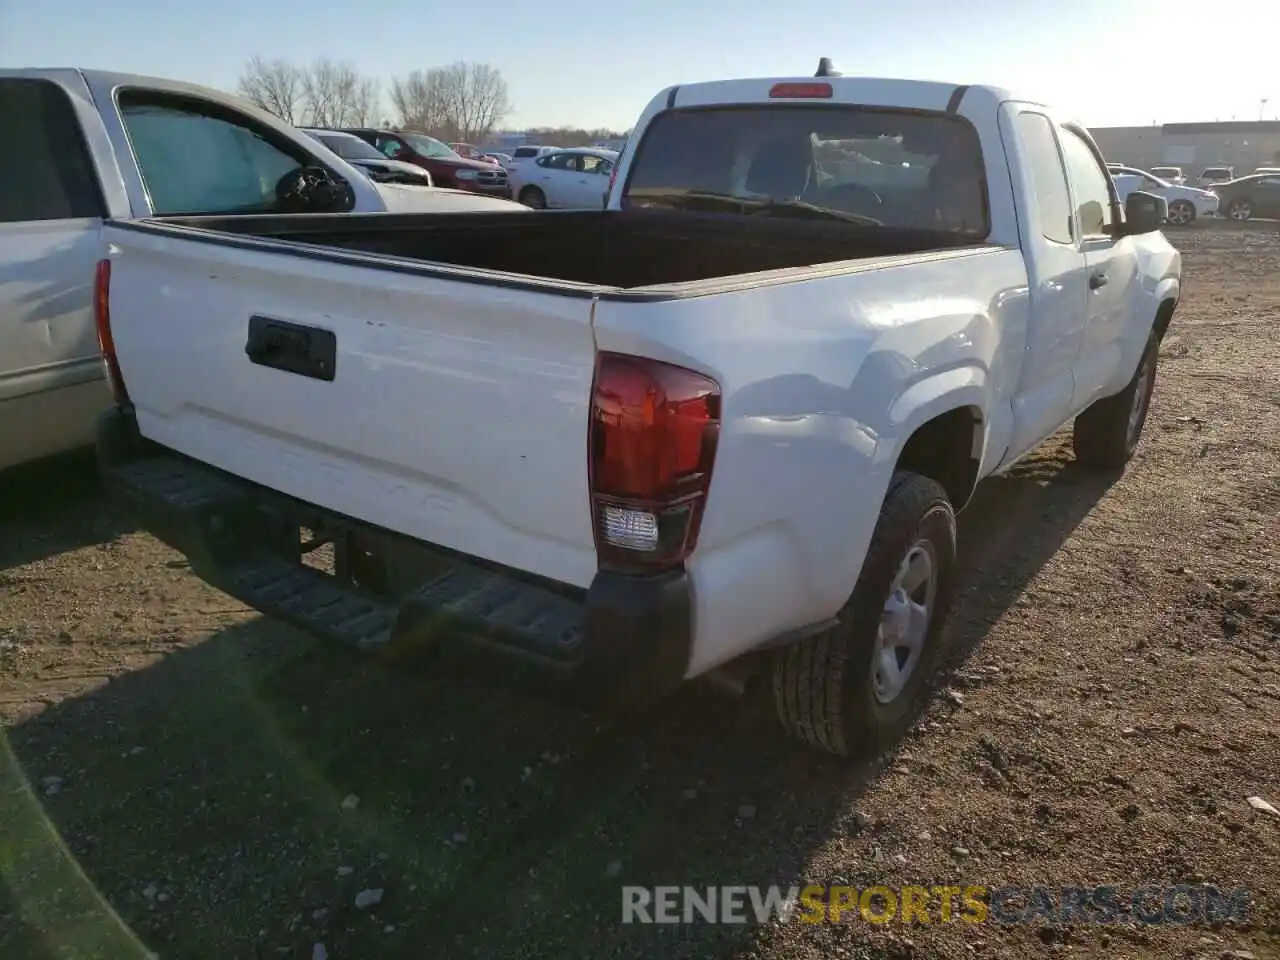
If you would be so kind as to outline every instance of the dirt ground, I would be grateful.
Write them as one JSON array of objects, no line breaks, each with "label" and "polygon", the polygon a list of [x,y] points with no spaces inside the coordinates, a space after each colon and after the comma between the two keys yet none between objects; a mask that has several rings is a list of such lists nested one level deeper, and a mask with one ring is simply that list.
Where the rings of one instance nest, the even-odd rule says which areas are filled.
[{"label": "dirt ground", "polygon": [[[1245,802],[1257,795],[1280,807],[1280,240],[1275,225],[1227,225],[1172,234],[1185,255],[1186,295],[1165,345],[1147,434],[1129,471],[1112,485],[1075,469],[1068,439],[1056,438],[1008,477],[987,481],[961,522],[963,583],[949,633],[954,666],[914,734],[884,763],[850,767],[804,751],[773,729],[766,710],[691,688],[648,714],[608,728],[483,678],[337,651],[263,619],[195,580],[177,555],[131,527],[95,492],[89,462],[75,461],[7,480],[0,496],[0,668],[0,957],[137,957],[143,943],[164,958],[681,957],[1280,957],[1280,819]],[[622,925],[621,884],[807,884],[1116,886],[1206,884],[1250,890],[1245,919],[1227,924],[873,924],[854,915],[844,924]],[[381,889],[381,903],[359,910],[356,895]]]}]

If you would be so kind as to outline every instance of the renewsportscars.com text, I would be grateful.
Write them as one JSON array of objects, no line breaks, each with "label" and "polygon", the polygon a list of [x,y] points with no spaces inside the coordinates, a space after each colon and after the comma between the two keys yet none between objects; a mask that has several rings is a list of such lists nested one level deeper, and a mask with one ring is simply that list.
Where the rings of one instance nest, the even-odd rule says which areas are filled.
[{"label": "renewsportscars.com text", "polygon": [[691,923],[762,924],[774,920],[813,923],[835,922],[904,923],[1103,923],[1135,921],[1144,924],[1187,924],[1244,921],[1250,896],[1244,887],[1223,891],[1209,885],[1142,886],[1127,892],[1114,886],[1076,887],[991,887],[973,884],[949,886],[870,886],[863,888],[835,885],[682,887],[678,886],[622,887],[622,919],[624,923],[668,924]]}]

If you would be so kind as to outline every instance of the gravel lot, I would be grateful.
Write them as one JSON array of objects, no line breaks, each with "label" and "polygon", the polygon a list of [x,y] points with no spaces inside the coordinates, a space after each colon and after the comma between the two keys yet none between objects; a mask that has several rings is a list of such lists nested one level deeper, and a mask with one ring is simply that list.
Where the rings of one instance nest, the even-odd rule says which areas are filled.
[{"label": "gravel lot", "polygon": [[[180,557],[130,526],[96,494],[86,461],[5,479],[0,496],[0,870],[0,958],[143,956],[139,940],[164,958],[681,957],[1280,957],[1280,819],[1249,807],[1250,795],[1280,806],[1280,243],[1275,225],[1214,225],[1172,235],[1186,255],[1187,293],[1165,345],[1147,436],[1125,477],[1111,485],[1074,468],[1068,438],[1056,438],[1008,477],[988,481],[961,520],[963,584],[951,631],[954,669],[912,737],[882,764],[851,768],[805,752],[775,732],[760,705],[688,690],[646,715],[605,727],[483,679],[409,659],[361,659],[264,620],[192,578]],[[1214,926],[927,924],[621,925],[619,885],[804,883],[1062,885],[1209,883],[1252,890],[1246,921]],[[357,908],[358,893],[383,890],[379,904]]]}]

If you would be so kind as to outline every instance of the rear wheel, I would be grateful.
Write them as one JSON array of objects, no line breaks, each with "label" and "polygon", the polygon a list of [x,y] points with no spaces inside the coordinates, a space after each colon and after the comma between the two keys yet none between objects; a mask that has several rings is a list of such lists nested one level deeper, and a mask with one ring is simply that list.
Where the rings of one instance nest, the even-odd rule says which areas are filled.
[{"label": "rear wheel", "polygon": [[1185,200],[1178,200],[1169,204],[1168,211],[1168,221],[1171,225],[1184,226],[1191,224],[1196,219],[1196,210],[1193,204]]},{"label": "rear wheel", "polygon": [[1237,221],[1246,221],[1250,219],[1252,215],[1252,205],[1250,201],[1246,200],[1237,200],[1230,205],[1227,212],[1230,218]]},{"label": "rear wheel", "polygon": [[776,652],[773,663],[772,684],[777,716],[788,731],[810,745],[840,756],[880,753],[906,732],[922,703],[926,683],[937,659],[940,633],[949,603],[956,548],[955,514],[944,490],[935,480],[901,470],[894,475],[853,593],[830,630]]},{"label": "rear wheel", "polygon": [[1159,338],[1154,331],[1150,334],[1145,350],[1131,381],[1120,393],[1096,401],[1076,418],[1073,428],[1073,447],[1077,460],[1086,467],[1099,470],[1118,470],[1123,468],[1131,458],[1139,442],[1148,414],[1156,378],[1159,344]]},{"label": "rear wheel", "polygon": [[545,194],[537,187],[530,186],[522,189],[518,198],[521,203],[529,207],[536,209],[545,209],[547,205]]}]

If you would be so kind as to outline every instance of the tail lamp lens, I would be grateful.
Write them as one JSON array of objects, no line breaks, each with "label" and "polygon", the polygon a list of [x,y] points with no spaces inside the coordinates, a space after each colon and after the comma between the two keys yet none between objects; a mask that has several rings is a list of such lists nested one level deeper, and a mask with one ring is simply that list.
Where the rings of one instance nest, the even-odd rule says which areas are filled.
[{"label": "tail lamp lens", "polygon": [[598,360],[591,417],[590,451],[593,509],[597,547],[602,566],[651,568],[675,566],[687,557],[696,544],[719,436],[721,397],[718,385],[706,376],[678,366],[621,354],[601,353]]},{"label": "tail lamp lens", "polygon": [[111,260],[103,259],[98,262],[96,268],[93,299],[95,323],[100,350],[114,397],[118,405],[128,405],[130,401],[120,369],[111,330],[109,304],[111,269]]}]

